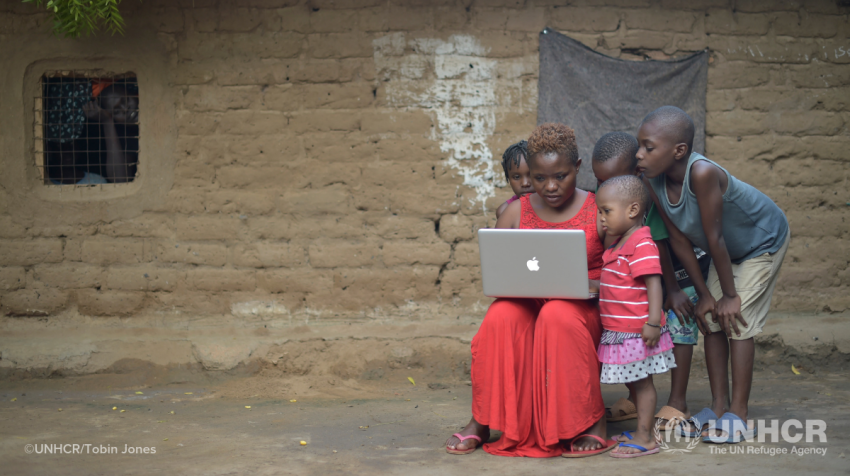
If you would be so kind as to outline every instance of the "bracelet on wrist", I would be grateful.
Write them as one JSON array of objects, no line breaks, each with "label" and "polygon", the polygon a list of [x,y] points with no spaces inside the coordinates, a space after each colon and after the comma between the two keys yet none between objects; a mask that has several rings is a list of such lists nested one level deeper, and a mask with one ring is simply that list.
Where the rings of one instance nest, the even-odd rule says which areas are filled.
[{"label": "bracelet on wrist", "polygon": [[662,326],[654,324],[647,322],[644,324],[655,328],[659,328]]}]

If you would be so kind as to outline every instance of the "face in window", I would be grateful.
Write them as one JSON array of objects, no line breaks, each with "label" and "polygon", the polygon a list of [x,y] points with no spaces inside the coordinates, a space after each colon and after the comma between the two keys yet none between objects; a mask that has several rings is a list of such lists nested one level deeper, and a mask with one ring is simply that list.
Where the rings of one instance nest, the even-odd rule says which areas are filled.
[{"label": "face in window", "polygon": [[101,108],[110,114],[115,123],[126,124],[137,124],[139,112],[138,105],[138,97],[129,94],[126,89],[120,86],[111,86],[103,91],[101,98]]}]

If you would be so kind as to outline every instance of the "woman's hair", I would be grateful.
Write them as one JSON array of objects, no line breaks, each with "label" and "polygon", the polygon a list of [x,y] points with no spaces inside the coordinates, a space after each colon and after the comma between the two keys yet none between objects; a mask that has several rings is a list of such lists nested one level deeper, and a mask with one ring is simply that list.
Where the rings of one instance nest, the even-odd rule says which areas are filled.
[{"label": "woman's hair", "polygon": [[546,123],[537,127],[531,135],[528,141],[528,153],[527,162],[531,158],[540,153],[552,153],[563,154],[574,164],[578,161],[579,155],[574,130],[566,125],[558,123]]},{"label": "woman's hair", "polygon": [[520,142],[513,144],[506,149],[502,157],[502,165],[505,174],[506,180],[509,180],[509,171],[515,167],[519,167],[520,161],[525,158],[527,158],[528,152],[528,142],[522,139]]}]

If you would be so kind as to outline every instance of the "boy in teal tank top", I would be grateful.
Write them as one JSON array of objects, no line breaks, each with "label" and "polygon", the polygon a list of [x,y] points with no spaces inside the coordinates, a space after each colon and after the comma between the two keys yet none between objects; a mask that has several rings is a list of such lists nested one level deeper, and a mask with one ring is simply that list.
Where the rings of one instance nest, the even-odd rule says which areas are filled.
[{"label": "boy in teal tank top", "polygon": [[[664,308],[667,313],[667,325],[674,344],[673,351],[677,366],[671,372],[671,391],[666,405],[655,415],[666,428],[669,422],[674,425],[689,417],[686,396],[692,357],[699,333],[696,322],[692,317],[697,296],[689,277],[679,262],[670,255],[667,242],[669,234],[653,203],[647,213],[645,221],[658,248],[661,263],[665,295]],[[639,146],[636,138],[626,132],[612,132],[602,136],[595,145],[592,156],[592,168],[599,184],[613,177],[625,175],[637,175],[637,161],[636,156]],[[635,418],[634,397],[630,392],[628,399],[621,398],[608,411],[608,421],[620,421]],[[710,258],[704,251],[698,250],[702,278],[706,277]],[[605,242],[607,248],[616,237],[612,237]]]},{"label": "boy in teal tank top", "polygon": [[[639,128],[638,172],[643,174],[655,205],[670,234],[671,247],[692,279],[699,300],[696,305],[695,318],[705,338],[705,351],[713,403],[681,426],[684,434],[701,436],[709,443],[736,443],[755,436],[755,429],[748,425],[748,403],[752,382],[754,351],[753,337],[762,331],[781,264],[787,250],[790,234],[785,215],[772,200],[752,186],[738,180],[717,164],[692,151],[694,128],[692,119],[678,107],[664,106],[649,114]],[[695,245],[707,251],[712,258],[707,281],[702,279],[693,249]],[[731,351],[733,389],[730,402],[727,368]],[[705,319],[711,313],[711,323]]]}]

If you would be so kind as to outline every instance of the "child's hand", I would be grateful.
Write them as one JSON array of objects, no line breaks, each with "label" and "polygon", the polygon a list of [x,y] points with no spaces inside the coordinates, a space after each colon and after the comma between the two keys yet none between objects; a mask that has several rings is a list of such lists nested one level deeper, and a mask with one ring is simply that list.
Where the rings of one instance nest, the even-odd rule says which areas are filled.
[{"label": "child's hand", "polygon": [[680,290],[679,290],[668,293],[664,307],[667,310],[672,310],[678,318],[679,322],[683,325],[690,323],[695,309],[694,305],[686,293]]},{"label": "child's hand", "polygon": [[660,328],[645,324],[643,325],[641,335],[644,342],[647,347],[654,347],[657,345],[660,338],[661,332]]},{"label": "child's hand", "polygon": [[589,280],[589,293],[592,294],[599,294],[600,282],[599,280]]},{"label": "child's hand", "polygon": [[712,317],[716,322],[716,314],[715,312],[716,302],[712,295],[706,293],[706,296],[700,296],[699,300],[696,304],[695,310],[693,315],[698,327],[703,335],[709,335],[711,332],[705,319],[705,315],[708,313],[712,313]]},{"label": "child's hand", "polygon": [[746,328],[748,325],[741,315],[741,298],[737,294],[735,297],[731,297],[724,296],[717,302],[715,314],[721,327],[727,336],[731,336],[733,329],[737,337],[741,335],[736,319]]},{"label": "child's hand", "polygon": [[85,115],[89,120],[99,122],[104,122],[107,120],[112,119],[112,117],[108,112],[104,110],[98,105],[96,101],[90,101],[83,105],[82,109]]}]

